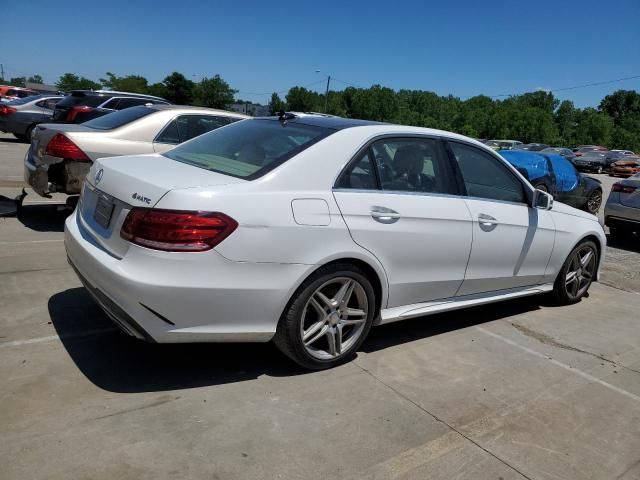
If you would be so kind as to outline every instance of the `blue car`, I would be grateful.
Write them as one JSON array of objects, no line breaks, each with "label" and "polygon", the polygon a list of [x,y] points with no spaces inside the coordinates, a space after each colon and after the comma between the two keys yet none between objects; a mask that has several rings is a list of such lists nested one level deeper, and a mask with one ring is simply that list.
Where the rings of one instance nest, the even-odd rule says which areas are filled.
[{"label": "blue car", "polygon": [[562,156],[555,154],[517,150],[501,151],[498,153],[527,178],[534,187],[552,194],[555,199],[577,208],[585,210],[596,215],[602,203],[602,187],[600,181],[578,172],[571,162]]}]

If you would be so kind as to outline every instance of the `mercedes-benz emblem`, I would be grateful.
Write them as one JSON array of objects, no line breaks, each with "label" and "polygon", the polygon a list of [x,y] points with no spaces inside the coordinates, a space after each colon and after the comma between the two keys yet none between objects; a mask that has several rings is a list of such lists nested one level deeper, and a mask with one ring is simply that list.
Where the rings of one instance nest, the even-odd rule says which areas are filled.
[{"label": "mercedes-benz emblem", "polygon": [[100,169],[96,174],[94,178],[94,181],[95,185],[99,185],[97,184],[102,180],[104,172],[103,169]]}]

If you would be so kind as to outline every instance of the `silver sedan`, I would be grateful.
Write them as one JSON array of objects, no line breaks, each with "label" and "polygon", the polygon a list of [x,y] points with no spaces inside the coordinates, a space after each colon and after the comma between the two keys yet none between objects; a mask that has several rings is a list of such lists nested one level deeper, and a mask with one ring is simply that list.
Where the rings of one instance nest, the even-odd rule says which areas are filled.
[{"label": "silver sedan", "polygon": [[32,132],[38,123],[50,121],[56,104],[63,96],[41,95],[36,95],[18,99],[0,105],[0,131],[11,133],[20,140],[29,142]]},{"label": "silver sedan", "polygon": [[202,134],[248,117],[237,113],[200,107],[192,107],[169,105],[147,105],[128,108],[79,124],[41,124],[34,130],[30,147],[25,157],[24,179],[39,195],[47,197],[54,192],[78,194],[84,179],[92,163],[99,158],[105,157],[165,152],[179,144]]},{"label": "silver sedan", "polygon": [[630,232],[635,231],[640,234],[640,172],[626,179],[616,182],[613,186],[605,207],[605,224],[609,227],[611,235],[616,235],[622,232]]}]

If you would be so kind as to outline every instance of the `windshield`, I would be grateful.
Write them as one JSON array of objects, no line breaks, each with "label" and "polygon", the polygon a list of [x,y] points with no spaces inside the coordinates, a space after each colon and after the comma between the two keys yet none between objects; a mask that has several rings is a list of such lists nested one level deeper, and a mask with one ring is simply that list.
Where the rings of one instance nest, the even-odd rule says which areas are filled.
[{"label": "windshield", "polygon": [[83,125],[94,129],[103,130],[111,130],[125,125],[141,118],[157,111],[157,110],[144,106],[137,106],[128,108],[101,116],[83,123]]},{"label": "windshield", "polygon": [[163,154],[165,156],[174,160],[227,175],[250,180],[258,178],[335,131],[326,128],[289,122],[283,123],[277,120],[255,119],[238,122],[215,130],[195,138]]}]

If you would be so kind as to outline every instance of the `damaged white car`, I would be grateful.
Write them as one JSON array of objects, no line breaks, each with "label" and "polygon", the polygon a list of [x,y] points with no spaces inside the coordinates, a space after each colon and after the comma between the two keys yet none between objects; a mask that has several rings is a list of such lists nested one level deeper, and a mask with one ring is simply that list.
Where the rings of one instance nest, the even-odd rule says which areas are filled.
[{"label": "damaged white car", "polygon": [[82,183],[93,162],[99,158],[106,157],[164,152],[185,141],[207,132],[249,117],[236,113],[200,107],[192,107],[168,105],[148,105],[132,107],[103,116],[81,124],[41,124],[34,130],[30,147],[25,157],[24,179],[40,196],[49,197],[51,193],[60,192],[71,195],[80,193]]}]

